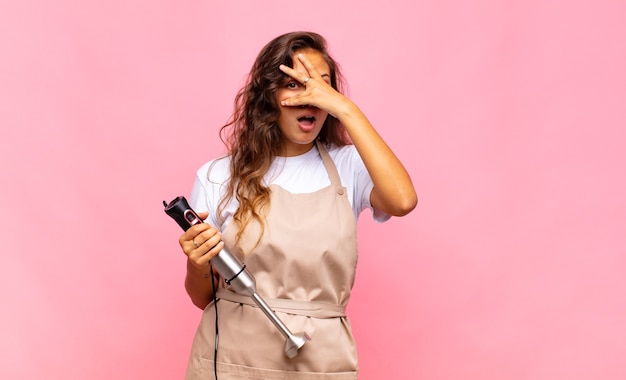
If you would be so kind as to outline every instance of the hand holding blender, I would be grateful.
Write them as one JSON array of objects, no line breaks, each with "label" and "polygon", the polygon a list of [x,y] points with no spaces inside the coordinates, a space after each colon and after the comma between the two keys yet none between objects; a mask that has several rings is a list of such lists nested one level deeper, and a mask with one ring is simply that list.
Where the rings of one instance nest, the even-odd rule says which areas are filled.
[{"label": "hand holding blender", "polygon": [[[275,314],[257,292],[255,279],[246,269],[245,265],[224,248],[217,255],[210,260],[210,263],[225,280],[237,293],[251,297],[258,306],[273,323],[285,338],[284,353],[288,358],[293,358],[297,356],[298,350],[311,338],[305,333],[297,334],[293,334]],[[197,214],[193,211],[184,197],[177,197],[168,204],[164,200],[165,212],[177,222],[181,227],[185,231],[192,226],[203,222]]]}]

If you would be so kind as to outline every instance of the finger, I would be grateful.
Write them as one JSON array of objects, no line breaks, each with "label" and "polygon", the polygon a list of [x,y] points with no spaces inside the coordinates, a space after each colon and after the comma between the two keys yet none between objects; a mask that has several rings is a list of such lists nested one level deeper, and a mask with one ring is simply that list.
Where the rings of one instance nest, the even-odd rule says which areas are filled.
[{"label": "finger", "polygon": [[211,228],[211,229],[204,231],[198,235],[193,239],[194,247],[208,251],[222,240],[222,235],[215,228]]},{"label": "finger", "polygon": [[224,247],[225,243],[224,242],[220,240],[211,249],[205,253],[204,257],[210,260],[219,254]]},{"label": "finger", "polygon": [[199,234],[208,229],[213,228],[209,224],[205,223],[202,223],[192,226],[183,233],[179,238],[179,243],[182,248],[185,249],[185,245],[189,242]]},{"label": "finger", "polygon": [[316,106],[313,101],[309,96],[303,95],[294,95],[294,96],[281,100],[280,103],[282,106],[291,107],[308,106],[312,107],[316,107]]},{"label": "finger", "polygon": [[209,265],[211,259],[212,259],[224,248],[224,244],[221,240],[217,244],[207,251],[205,252],[201,249],[196,250],[189,256],[189,260],[197,267],[204,267]]},{"label": "finger", "polygon": [[285,65],[281,65],[280,64],[279,69],[292,78],[305,85],[306,85],[309,80],[313,78],[312,77],[308,71],[305,73],[298,71]]},{"label": "finger", "polygon": [[209,241],[209,243],[216,244],[221,240],[221,236],[215,228],[206,223],[200,223],[202,224],[195,225],[190,228],[180,237],[179,242],[184,254],[191,259],[200,257],[206,253],[211,247],[203,247],[203,244]]},{"label": "finger", "polygon": [[197,214],[200,219],[204,221],[208,218],[209,213],[205,211],[203,212],[198,212]]},{"label": "finger", "polygon": [[279,67],[280,70],[292,78],[302,83],[304,82],[304,81],[308,76],[295,70],[294,69],[282,64]]},{"label": "finger", "polygon": [[315,67],[304,55],[300,53],[300,54],[297,55],[297,59],[302,63],[306,70],[308,75],[311,77],[317,77],[320,75]]},{"label": "finger", "polygon": [[191,246],[188,246],[190,250],[190,254],[200,255],[204,255],[214,247],[222,240],[222,235],[216,228],[212,227],[208,229],[203,231],[191,239]]}]

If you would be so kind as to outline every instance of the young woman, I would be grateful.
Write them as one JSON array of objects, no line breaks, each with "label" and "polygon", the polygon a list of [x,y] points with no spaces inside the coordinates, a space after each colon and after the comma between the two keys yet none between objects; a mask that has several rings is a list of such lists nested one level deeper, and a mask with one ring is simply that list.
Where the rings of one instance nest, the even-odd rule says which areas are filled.
[{"label": "young woman", "polygon": [[[417,198],[409,174],[355,103],[341,93],[341,76],[336,63],[328,53],[325,40],[318,33],[296,32],[276,37],[261,50],[251,70],[247,83],[236,97],[233,118],[221,131],[229,151],[228,155],[209,162],[198,170],[189,203],[207,222],[192,227],[181,236],[179,242],[188,259],[185,287],[193,303],[205,310],[193,344],[186,379],[209,379],[216,375],[221,379],[356,379],[358,370],[356,349],[345,310],[354,281],[357,258],[356,220],[363,209],[372,208],[374,220],[382,221],[409,213],[416,206]],[[258,292],[292,332],[307,332],[311,338],[292,360],[283,354],[284,338],[254,303],[236,294],[213,273],[209,261],[224,247],[239,258],[256,279]]]}]

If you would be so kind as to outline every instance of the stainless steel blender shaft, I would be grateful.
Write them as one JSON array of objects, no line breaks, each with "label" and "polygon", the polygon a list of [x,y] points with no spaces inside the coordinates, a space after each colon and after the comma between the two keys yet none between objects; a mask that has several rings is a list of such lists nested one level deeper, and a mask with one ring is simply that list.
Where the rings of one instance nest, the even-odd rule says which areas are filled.
[{"label": "stainless steel blender shaft", "polygon": [[257,293],[254,293],[250,296],[259,307],[274,324],[286,339],[284,347],[284,352],[287,357],[293,358],[297,355],[298,351],[310,338],[307,333],[293,334],[276,315],[265,302]]},{"label": "stainless steel blender shaft", "polygon": [[211,264],[226,281],[236,293],[249,296],[272,322],[286,339],[284,347],[284,354],[291,359],[297,356],[299,349],[311,338],[305,333],[293,334],[274,312],[257,292],[255,279],[237,259],[224,248],[220,253],[211,260]]}]

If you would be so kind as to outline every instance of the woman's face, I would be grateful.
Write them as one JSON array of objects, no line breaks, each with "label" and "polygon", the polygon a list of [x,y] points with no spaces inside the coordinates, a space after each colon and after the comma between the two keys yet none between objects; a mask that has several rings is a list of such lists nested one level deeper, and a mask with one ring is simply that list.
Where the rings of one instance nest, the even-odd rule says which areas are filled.
[{"label": "woman's face", "polygon": [[[289,98],[305,91],[305,85],[290,77],[287,83],[278,89],[276,97],[280,112],[278,120],[278,126],[282,135],[282,143],[281,156],[295,156],[305,153],[311,149],[328,115],[328,113],[316,107],[308,106],[283,106],[279,103],[285,99]],[[305,49],[296,52],[304,55],[320,74],[324,80],[330,83],[330,69],[328,64],[317,50],[309,49]],[[294,69],[302,74],[306,77],[310,76],[303,64],[293,55]]]}]

